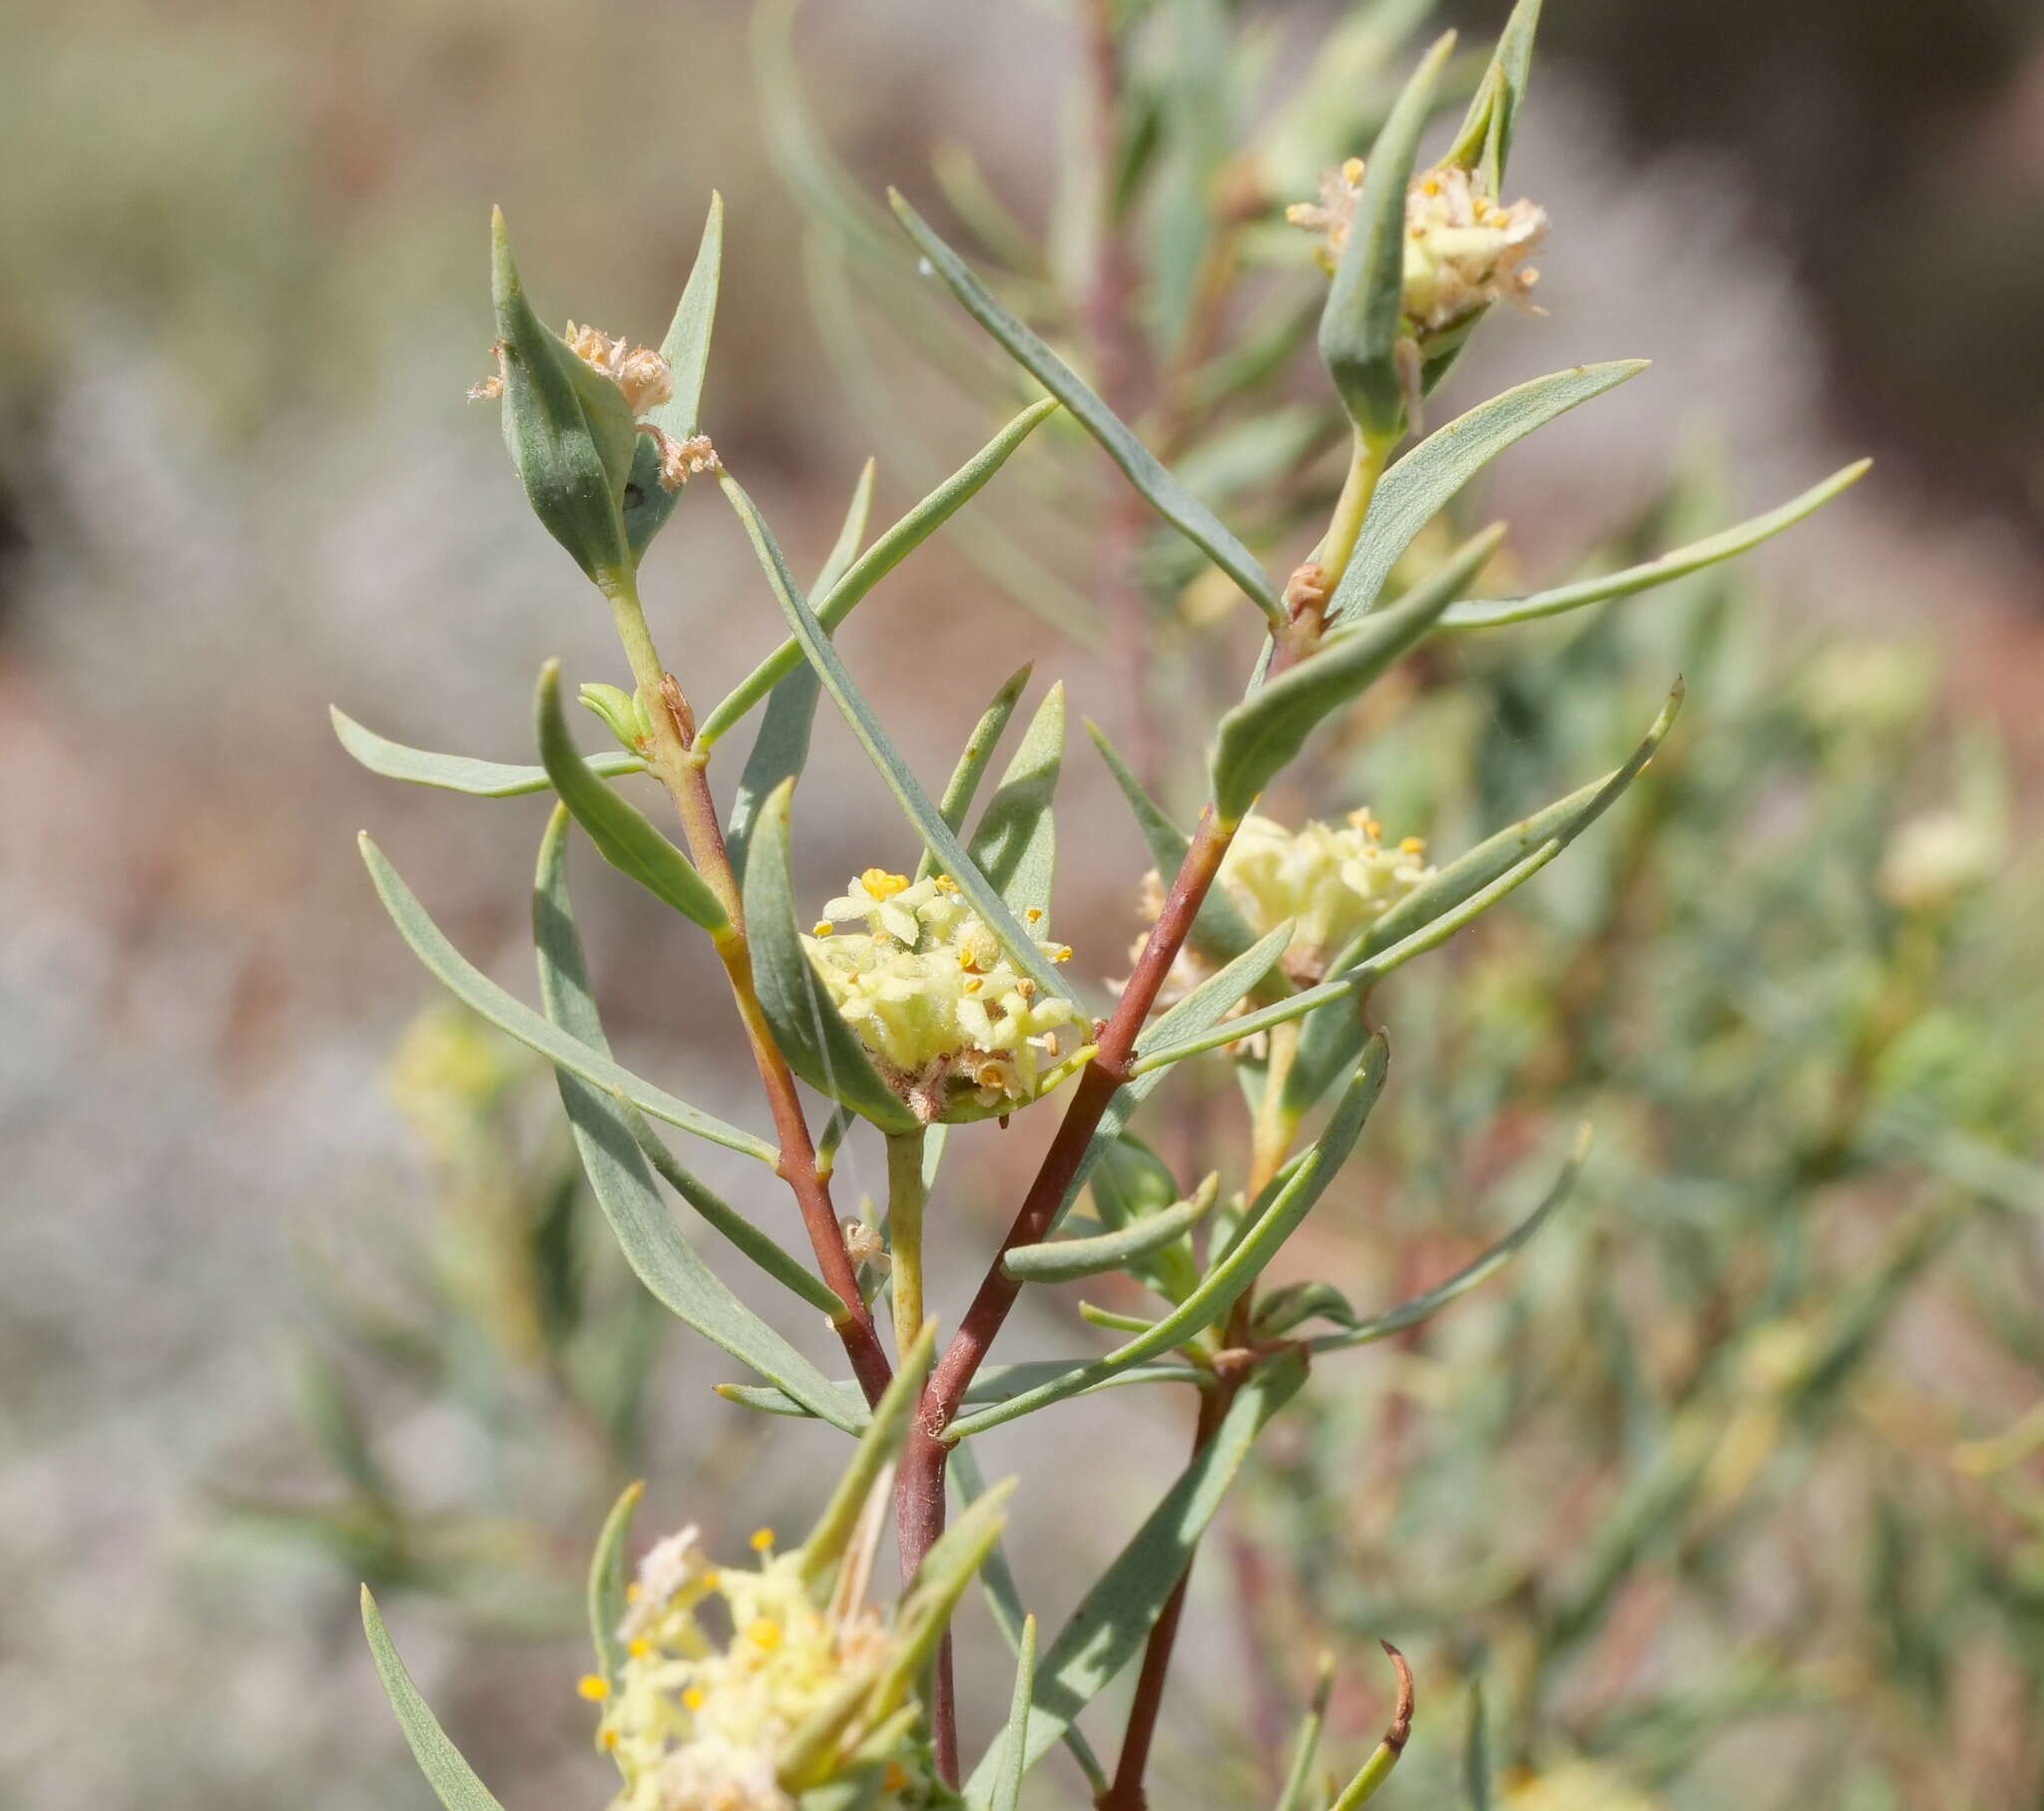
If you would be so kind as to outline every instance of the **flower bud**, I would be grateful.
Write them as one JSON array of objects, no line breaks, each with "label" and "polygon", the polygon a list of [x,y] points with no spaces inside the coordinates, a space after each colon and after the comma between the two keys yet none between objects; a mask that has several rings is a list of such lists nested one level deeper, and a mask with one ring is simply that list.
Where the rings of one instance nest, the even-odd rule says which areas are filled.
[{"label": "flower bud", "polygon": [[580,689],[580,702],[605,722],[619,742],[630,753],[644,753],[652,739],[652,721],[643,699],[614,685],[600,682],[584,682]]}]

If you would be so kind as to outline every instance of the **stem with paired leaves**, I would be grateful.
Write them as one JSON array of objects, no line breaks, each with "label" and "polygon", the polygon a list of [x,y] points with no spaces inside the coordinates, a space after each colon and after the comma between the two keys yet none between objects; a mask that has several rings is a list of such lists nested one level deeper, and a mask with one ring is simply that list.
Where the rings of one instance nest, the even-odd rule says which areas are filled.
[{"label": "stem with paired leaves", "polygon": [[778,1146],[776,1169],[794,1196],[823,1281],[844,1306],[832,1322],[868,1403],[877,1403],[892,1373],[859,1287],[788,1065],[772,1038],[756,989],[738,884],[707,777],[707,751],[696,747],[693,715],[679,686],[660,661],[632,576],[616,573],[604,587],[631,671],[652,722],[654,746],[647,767],[668,791],[678,811],[691,859],[724,906],[730,924],[715,939],[773,1119]]}]

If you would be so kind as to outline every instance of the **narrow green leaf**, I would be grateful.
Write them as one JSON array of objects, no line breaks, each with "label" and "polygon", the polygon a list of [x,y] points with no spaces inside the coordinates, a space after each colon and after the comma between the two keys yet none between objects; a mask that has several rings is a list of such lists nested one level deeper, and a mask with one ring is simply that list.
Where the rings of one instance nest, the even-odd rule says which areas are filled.
[{"label": "narrow green leaf", "polygon": [[1392,606],[1329,638],[1316,653],[1270,680],[1222,717],[1212,764],[1215,806],[1224,822],[1239,822],[1269,783],[1299,753],[1307,736],[1330,713],[1348,704],[1431,630],[1440,616],[1494,552],[1504,535],[1499,524],[1467,540],[1442,566]]},{"label": "narrow green leaf", "polygon": [[[763,802],[784,780],[797,777],[805,764],[820,684],[805,664],[773,688],[762,725],[741,775],[727,829],[727,852],[735,873],[742,881],[753,828]],[[877,463],[869,458],[862,468],[837,540],[810,592],[811,599],[825,595],[856,559],[868,520]]]},{"label": "narrow green leaf", "polygon": [[1501,600],[1467,600],[1453,604],[1440,620],[1446,630],[1477,630],[1533,621],[1652,589],[1743,553],[1805,519],[1864,475],[1872,461],[1861,459],[1779,507],[1739,525],[1621,571],[1516,598]]},{"label": "narrow green leaf", "polygon": [[1313,1696],[1307,1714],[1302,1718],[1285,1779],[1274,1811],[1307,1811],[1309,1784],[1334,1680],[1333,1655],[1325,1652],[1319,1663]]},{"label": "narrow green leaf", "polygon": [[1477,88],[1455,142],[1443,162],[1480,172],[1489,194],[1499,200],[1511,142],[1527,89],[1542,0],[1519,0],[1495,46],[1493,58]]},{"label": "narrow green leaf", "polygon": [[1462,1760],[1464,1787],[1467,1811],[1492,1811],[1494,1801],[1485,1704],[1481,1679],[1471,1683]]},{"label": "narrow green leaf", "polygon": [[[661,349],[672,371],[673,395],[648,412],[646,419],[676,440],[686,440],[699,431],[701,397],[705,379],[720,285],[724,211],[722,196],[713,191],[699,249]],[[671,515],[680,497],[679,491],[669,492],[659,481],[659,451],[651,436],[640,436],[623,511],[629,544],[635,563]]]},{"label": "narrow green leaf", "polygon": [[1403,330],[1402,299],[1406,237],[1405,210],[1419,138],[1430,114],[1434,85],[1456,39],[1451,31],[1434,43],[1398,96],[1367,157],[1362,189],[1321,316],[1318,337],[1321,358],[1358,432],[1381,453],[1397,435],[1404,415],[1404,387],[1399,376],[1397,344]]},{"label": "narrow green leaf", "polygon": [[[1304,1366],[1296,1353],[1287,1353],[1259,1368],[1242,1389],[1211,1442],[1196,1457],[1099,1582],[1088,1592],[1039,1664],[1022,1749],[1025,1767],[1035,1762],[1070,1728],[1081,1711],[1140,1651],[1156,1618],[1184,1575],[1196,1547],[1262,1428],[1304,1382]],[[988,1794],[1013,1765],[1005,1735],[998,1737],[972,1775],[968,1794]]]},{"label": "narrow green leaf", "polygon": [[320,1452],[359,1498],[387,1504],[392,1500],[389,1481],[376,1460],[367,1431],[337,1367],[321,1350],[308,1343],[300,1349],[294,1371],[295,1395],[300,1415]]},{"label": "narrow green leaf", "polygon": [[841,1314],[842,1304],[820,1277],[684,1167],[635,1107],[615,1096],[633,1139],[655,1171],[691,1205],[706,1222],[769,1276],[833,1321]]},{"label": "narrow green leaf", "polygon": [[[978,1575],[992,1617],[1011,1650],[1020,1656],[1025,1625],[1033,1619],[1025,1612],[1018,1588],[1000,1544],[994,1544]],[[986,1487],[975,1458],[970,1448],[958,1448],[952,1455],[946,1472],[961,1501],[968,1506],[985,1493]],[[1075,1722],[1066,1728],[1063,1738],[1085,1776],[1095,1801],[1109,1788],[1108,1776]]]},{"label": "narrow green leaf", "polygon": [[1048,690],[967,845],[968,852],[1013,912],[1027,923],[1029,911],[1048,912],[1055,865],[1056,842],[1052,805],[1061,765],[1065,724],[1065,692],[1061,681]]},{"label": "narrow green leaf", "polygon": [[1529,381],[1485,402],[1434,432],[1390,466],[1376,488],[1357,545],[1328,609],[1329,624],[1356,621],[1373,609],[1384,582],[1416,535],[1484,465],[1511,445],[1569,409],[1620,384],[1646,368],[1644,359],[1577,367]]},{"label": "narrow green leaf", "polygon": [[[1073,1357],[981,1366],[963,1398],[968,1406],[999,1402],[1092,1363],[1091,1358]],[[739,1383],[714,1385],[718,1394],[737,1405],[765,1413],[793,1418],[809,1417],[811,1411],[772,1387]],[[1131,1367],[1094,1387],[1100,1389],[1163,1383],[1208,1387],[1212,1374],[1178,1362]],[[855,1381],[837,1380],[831,1386],[848,1412],[864,1410],[864,1398]]]},{"label": "narrow green leaf", "polygon": [[491,1023],[567,1072],[621,1097],[654,1118],[772,1166],[777,1159],[773,1146],[755,1134],[741,1131],[655,1087],[525,1006],[461,957],[365,832],[357,841],[381,901],[402,936],[427,970],[457,997]]},{"label": "narrow green leaf", "polygon": [[1003,306],[897,192],[890,191],[889,200],[903,226],[966,309],[1094,437],[1150,505],[1229,576],[1273,623],[1282,622],[1283,610],[1276,587],[1246,547],[1138,440],[1092,389],[1034,333]]},{"label": "narrow green leaf", "polygon": [[[939,815],[954,834],[959,832],[1000,738],[1017,705],[1034,667],[1026,665],[1002,684],[970,734],[938,804]],[[936,870],[930,852],[925,848],[915,872],[915,880],[925,879]]]},{"label": "narrow green leaf", "polygon": [[1028,1765],[1028,1727],[1035,1676],[1037,1625],[1034,1615],[1024,1617],[1009,1718],[1000,1738],[1008,1755],[1005,1770],[996,1782],[987,1811],[1018,1811],[1022,1781]]},{"label": "narrow green leaf", "polygon": [[878,1074],[864,1048],[828,998],[800,941],[789,866],[788,827],[793,780],[787,780],[766,800],[761,815],[745,883],[745,906],[759,996],[775,1041],[795,1073],[828,1098],[849,1107],[887,1132],[916,1132],[921,1124]]},{"label": "narrow green leaf", "polygon": [[[1679,679],[1659,714],[1627,761],[1612,772],[1488,838],[1443,867],[1369,927],[1328,963],[1328,972],[1339,977],[1443,918],[1550,843],[1564,849],[1591,826],[1628,788],[1649,763],[1678,715],[1686,690]],[[1335,1009],[1309,1016],[1286,1083],[1285,1111],[1301,1117],[1352,1063],[1366,1033],[1356,1012]]]},{"label": "narrow green leaf", "polygon": [[1309,1341],[1313,1354],[1343,1350],[1377,1341],[1418,1325],[1500,1270],[1534,1236],[1572,1191],[1589,1149],[1589,1130],[1586,1126],[1579,1133],[1571,1155],[1545,1197],[1511,1232],[1439,1285],[1380,1314],[1358,1321],[1353,1327]]},{"label": "narrow green leaf", "polygon": [[1102,1382],[1120,1368],[1149,1359],[1182,1344],[1223,1317],[1297,1228],[1348,1157],[1383,1087],[1387,1069],[1388,1049],[1380,1035],[1367,1046],[1361,1065],[1319,1138],[1290,1161],[1273,1184],[1262,1212],[1187,1298],[1145,1331],[1089,1367],[952,1423],[944,1438],[953,1441],[966,1439]]},{"label": "narrow green leaf", "polygon": [[[1141,780],[1098,726],[1090,720],[1084,725],[1130,807],[1159,876],[1176,875],[1190,846],[1190,837],[1173,822],[1150,795]],[[1225,964],[1253,945],[1257,936],[1222,887],[1218,885],[1209,888],[1188,938],[1194,949],[1211,963]]]},{"label": "narrow green leaf", "polygon": [[397,1653],[367,1585],[360,1592],[362,1620],[376,1670],[406,1740],[425,1779],[446,1811],[503,1811],[501,1807],[448,1738],[425,1703]]},{"label": "narrow green leaf", "polygon": [[542,670],[535,697],[535,728],[543,762],[558,794],[605,860],[715,937],[730,930],[730,919],[716,894],[688,860],[643,814],[591,773],[573,745],[559,701],[559,661],[549,660]]},{"label": "narrow green leaf", "polygon": [[1011,1478],[991,1486],[946,1528],[926,1554],[898,1607],[896,1625],[898,1645],[888,1671],[874,1688],[872,1703],[877,1714],[885,1715],[904,1699],[910,1683],[943,1635],[957,1601],[998,1542],[1005,1523],[1006,1505],[1018,1481]]},{"label": "narrow green leaf", "polygon": [[1113,1230],[1173,1204],[1182,1194],[1170,1169],[1150,1146],[1131,1134],[1123,1133],[1102,1155],[1091,1180],[1093,1202],[1100,1221]]},{"label": "narrow green leaf", "polygon": [[625,1546],[637,1508],[646,1490],[643,1482],[634,1482],[623,1491],[605,1520],[592,1557],[588,1582],[588,1605],[592,1638],[601,1676],[614,1688],[626,1656],[616,1632],[627,1610],[627,1587]]},{"label": "narrow green leaf", "polygon": [[1368,1760],[1329,1807],[1329,1811],[1355,1811],[1375,1795],[1395,1769],[1409,1737],[1413,1708],[1411,1671],[1399,1651],[1387,1641],[1379,1641],[1398,1672],[1399,1691],[1392,1722]]},{"label": "narrow green leaf", "polygon": [[507,443],[534,514],[593,580],[626,569],[628,552],[619,503],[635,450],[636,431],[619,387],[595,373],[533,312],[509,248],[503,216],[499,210],[492,217],[493,295],[503,364],[503,426]]},{"label": "narrow green leaf", "polygon": [[1017,1281],[1052,1284],[1129,1268],[1183,1237],[1208,1211],[1215,1197],[1213,1188],[1203,1188],[1199,1194],[1118,1228],[1092,1237],[1070,1238],[1011,1248],[1002,1258],[1003,1269]]},{"label": "narrow green leaf", "polygon": [[[1044,398],[1022,411],[973,457],[887,530],[830,588],[815,606],[814,615],[824,630],[834,630],[879,582],[979,492],[1036,427],[1057,409],[1057,402]],[[799,638],[791,638],[769,655],[715,707],[699,729],[699,743],[712,746],[779,681],[804,664]]]},{"label": "narrow green leaf", "polygon": [[[392,741],[371,731],[334,706],[329,706],[330,721],[341,745],[359,764],[383,777],[481,797],[504,798],[551,790],[552,782],[543,766],[511,764],[426,750]],[[608,776],[644,771],[643,759],[621,750],[587,757],[585,764],[592,774]]]},{"label": "narrow green leaf", "polygon": [[[851,1414],[820,1372],[738,1299],[679,1232],[658,1193],[644,1154],[613,1095],[575,1073],[556,1072],[576,1144],[595,1195],[632,1269],[652,1294],[684,1322],[831,1424],[855,1434],[864,1424],[864,1415]],[[582,1049],[607,1052],[572,914],[566,879],[567,813],[557,808],[542,844],[532,897],[542,1000],[557,1034]]]},{"label": "narrow green leaf", "polygon": [[848,1547],[872,1489],[885,1468],[896,1460],[913,1406],[919,1401],[935,1346],[936,1323],[932,1319],[920,1329],[874,1409],[851,1460],[799,1552],[799,1570],[804,1581],[814,1586],[831,1579]]},{"label": "narrow green leaf", "polygon": [[941,869],[955,881],[966,901],[989,927],[1021,971],[1051,993],[1070,1001],[1071,991],[960,844],[903,761],[826,637],[821,624],[791,582],[780,550],[746,492],[727,473],[721,485],[744,524],[776,599],[804,653],[874,766]]}]

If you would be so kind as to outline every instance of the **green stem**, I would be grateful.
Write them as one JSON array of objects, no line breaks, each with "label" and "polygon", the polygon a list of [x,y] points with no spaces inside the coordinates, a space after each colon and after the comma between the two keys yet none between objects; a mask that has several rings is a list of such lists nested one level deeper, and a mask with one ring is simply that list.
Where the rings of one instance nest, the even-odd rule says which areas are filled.
[{"label": "green stem", "polygon": [[926,1190],[924,1175],[924,1130],[889,1135],[886,1139],[888,1190],[887,1228],[892,1269],[892,1307],[897,1352],[904,1352],[917,1337],[923,1321],[922,1235]]},{"label": "green stem", "polygon": [[1325,591],[1330,595],[1338,585],[1352,557],[1392,444],[1391,439],[1374,440],[1356,431],[1350,463],[1332,518],[1318,553],[1318,563],[1323,570]]}]

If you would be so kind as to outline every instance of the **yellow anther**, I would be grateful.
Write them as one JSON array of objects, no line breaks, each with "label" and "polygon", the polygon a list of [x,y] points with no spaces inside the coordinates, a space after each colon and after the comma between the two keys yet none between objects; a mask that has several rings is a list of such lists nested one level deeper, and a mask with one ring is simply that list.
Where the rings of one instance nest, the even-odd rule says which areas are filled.
[{"label": "yellow anther", "polygon": [[1440,192],[1440,185],[1438,180],[1434,178],[1428,178],[1421,184],[1422,192],[1429,197],[1438,196]]},{"label": "yellow anther", "polygon": [[904,1789],[908,1782],[908,1776],[905,1769],[897,1762],[889,1762],[883,1775],[883,1790],[890,1792],[898,1792]]},{"label": "yellow anther", "polygon": [[1410,855],[1417,855],[1423,852],[1425,845],[1424,839],[1417,836],[1407,836],[1401,840],[1398,846],[1401,852]]},{"label": "yellow anther", "polygon": [[721,1589],[721,1574],[713,1568],[702,1575],[700,1583],[706,1591],[715,1591]]},{"label": "yellow anther", "polygon": [[1044,915],[1042,908],[1032,907],[1026,909],[1025,917],[1028,922],[1033,924],[1041,920]]},{"label": "yellow anther", "polygon": [[599,1674],[585,1674],[578,1680],[577,1691],[583,1698],[592,1701],[602,1701],[610,1695],[611,1688],[609,1682]]},{"label": "yellow anther", "polygon": [[630,1604],[638,1602],[642,1594],[642,1587],[636,1581],[628,1584],[626,1588],[625,1595],[626,1602]]},{"label": "yellow anther", "polygon": [[1350,157],[1341,165],[1341,175],[1344,182],[1351,187],[1358,185],[1363,179],[1365,165],[1360,158]]},{"label": "yellow anther", "polygon": [[905,875],[888,872],[872,866],[860,874],[860,883],[867,895],[877,901],[884,901],[906,890],[910,883]]},{"label": "yellow anther", "polygon": [[606,1752],[616,1749],[619,1741],[619,1733],[615,1728],[607,1725],[599,1730],[597,1738],[598,1746]]},{"label": "yellow anther", "polygon": [[1058,947],[1052,954],[1052,959],[1054,963],[1062,964],[1072,959],[1074,952],[1070,945],[1064,945]]},{"label": "yellow anther", "polygon": [[834,927],[829,920],[818,920],[812,928],[811,935],[816,938],[823,938],[832,934]]},{"label": "yellow anther", "polygon": [[682,1703],[691,1713],[701,1711],[706,1701],[706,1694],[700,1686],[691,1685],[682,1692]]},{"label": "yellow anther", "polygon": [[980,992],[984,985],[983,979],[977,976],[972,976],[963,983],[962,991],[967,995],[974,995]]},{"label": "yellow anther", "polygon": [[652,1651],[652,1642],[647,1638],[642,1636],[633,1638],[628,1644],[627,1651],[633,1659],[643,1659],[649,1656]]},{"label": "yellow anther", "polygon": [[948,893],[955,893],[959,891],[957,882],[947,874],[941,874],[936,877],[935,884],[939,890]]},{"label": "yellow anther", "polygon": [[749,1544],[754,1551],[763,1554],[771,1550],[774,1544],[774,1531],[769,1527],[762,1527],[752,1534]]},{"label": "yellow anther", "polygon": [[768,1652],[778,1647],[782,1637],[782,1632],[779,1624],[768,1617],[761,1617],[752,1622],[747,1631],[748,1638],[761,1648]]}]

